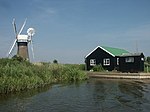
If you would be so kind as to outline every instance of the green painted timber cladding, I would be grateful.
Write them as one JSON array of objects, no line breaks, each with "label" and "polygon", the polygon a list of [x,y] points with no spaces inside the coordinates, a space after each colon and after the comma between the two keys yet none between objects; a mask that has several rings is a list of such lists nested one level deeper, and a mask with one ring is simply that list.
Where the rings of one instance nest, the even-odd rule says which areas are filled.
[{"label": "green painted timber cladding", "polygon": [[123,49],[115,48],[103,46],[100,46],[112,54],[116,56],[120,56],[126,53],[130,53],[129,52]]}]

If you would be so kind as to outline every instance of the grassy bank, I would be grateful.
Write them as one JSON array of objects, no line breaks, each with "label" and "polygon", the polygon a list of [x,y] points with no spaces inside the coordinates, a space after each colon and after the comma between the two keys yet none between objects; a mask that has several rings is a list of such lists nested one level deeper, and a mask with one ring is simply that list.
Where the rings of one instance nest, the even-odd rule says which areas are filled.
[{"label": "grassy bank", "polygon": [[86,74],[82,71],[75,67],[70,66],[66,65],[58,64],[50,64],[34,65],[26,61],[15,59],[0,59],[0,93],[6,93],[24,90],[27,89],[36,88],[41,87],[45,85],[55,83],[70,82],[74,82],[86,79],[87,78]]}]

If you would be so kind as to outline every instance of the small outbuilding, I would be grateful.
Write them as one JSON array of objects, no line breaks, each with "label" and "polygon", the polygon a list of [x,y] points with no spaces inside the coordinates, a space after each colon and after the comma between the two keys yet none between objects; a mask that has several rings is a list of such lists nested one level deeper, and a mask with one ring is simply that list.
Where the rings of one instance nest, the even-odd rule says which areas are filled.
[{"label": "small outbuilding", "polygon": [[123,72],[140,72],[144,71],[144,57],[143,53],[131,53],[126,50],[117,48],[108,47],[104,46],[98,46],[93,50],[89,53],[89,54],[85,56],[85,60],[86,68],[87,70],[91,70],[94,66],[98,65],[102,65],[103,68],[109,71],[116,70]]},{"label": "small outbuilding", "polygon": [[144,71],[144,57],[143,53],[128,53],[130,54],[126,54],[119,57],[120,62],[119,63],[119,71],[126,72],[140,72]]}]

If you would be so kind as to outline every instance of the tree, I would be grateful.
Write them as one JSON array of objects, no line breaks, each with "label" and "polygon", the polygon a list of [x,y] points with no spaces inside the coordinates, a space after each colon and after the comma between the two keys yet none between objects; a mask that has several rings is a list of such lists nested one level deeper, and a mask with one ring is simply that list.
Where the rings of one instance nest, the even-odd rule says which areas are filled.
[{"label": "tree", "polygon": [[15,55],[11,58],[14,60],[21,61],[19,62],[25,61],[22,57],[18,55]]},{"label": "tree", "polygon": [[54,60],[53,61],[54,64],[58,64],[58,62],[56,59]]}]

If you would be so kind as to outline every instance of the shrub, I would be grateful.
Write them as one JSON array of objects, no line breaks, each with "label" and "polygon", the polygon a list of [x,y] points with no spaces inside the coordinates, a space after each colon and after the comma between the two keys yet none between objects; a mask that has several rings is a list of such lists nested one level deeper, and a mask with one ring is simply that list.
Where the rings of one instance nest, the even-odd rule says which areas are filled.
[{"label": "shrub", "polygon": [[97,65],[93,67],[93,71],[95,71],[99,72],[104,71],[104,69],[101,64],[99,65]]},{"label": "shrub", "polygon": [[53,61],[54,64],[58,64],[58,62],[56,59],[54,60]]}]

